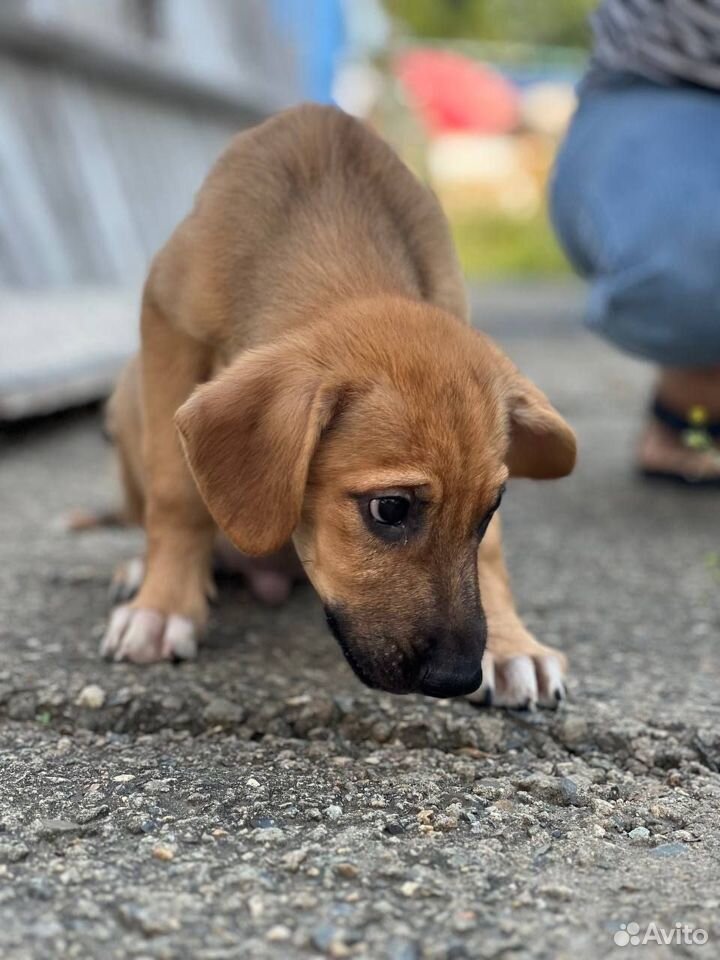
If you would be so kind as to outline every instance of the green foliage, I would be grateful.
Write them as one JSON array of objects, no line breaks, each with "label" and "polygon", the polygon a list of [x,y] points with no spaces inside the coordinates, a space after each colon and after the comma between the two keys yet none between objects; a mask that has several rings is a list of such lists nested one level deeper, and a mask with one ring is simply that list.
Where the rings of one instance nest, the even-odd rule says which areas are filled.
[{"label": "green foliage", "polygon": [[564,275],[570,272],[567,263],[556,241],[546,214],[542,213],[527,221],[520,221],[497,215],[476,214],[470,217],[451,218],[451,225],[456,246],[465,274],[471,279],[484,279],[523,276],[528,277]]},{"label": "green foliage", "polygon": [[587,16],[598,0],[386,0],[386,7],[392,16],[403,23],[413,35],[423,38],[447,38],[572,46],[586,46],[588,42]]}]

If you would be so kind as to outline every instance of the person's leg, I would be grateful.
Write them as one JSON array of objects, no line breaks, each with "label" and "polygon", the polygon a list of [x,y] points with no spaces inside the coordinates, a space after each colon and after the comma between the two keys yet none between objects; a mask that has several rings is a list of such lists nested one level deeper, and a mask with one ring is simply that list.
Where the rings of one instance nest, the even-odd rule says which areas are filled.
[{"label": "person's leg", "polygon": [[[551,190],[551,208],[558,236],[575,267],[589,282],[587,324],[622,349],[656,363],[659,368],[657,394],[660,405],[681,421],[696,407],[709,422],[720,421],[720,155],[720,95],[689,87],[661,87],[645,81],[617,76],[586,91],[559,156]],[[673,416],[666,420],[650,419],[639,449],[640,466],[653,474],[668,472],[694,479],[720,478],[720,459],[705,450],[688,448],[685,431],[671,427]]]}]

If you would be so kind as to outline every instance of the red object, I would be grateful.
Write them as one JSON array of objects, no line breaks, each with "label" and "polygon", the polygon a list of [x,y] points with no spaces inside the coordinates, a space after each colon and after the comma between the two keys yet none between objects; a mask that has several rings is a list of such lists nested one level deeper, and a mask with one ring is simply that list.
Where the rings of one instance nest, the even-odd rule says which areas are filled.
[{"label": "red object", "polygon": [[431,49],[417,49],[400,56],[395,63],[395,71],[413,108],[418,112],[431,135],[459,131],[492,134],[509,132],[517,126],[519,118],[519,96],[512,84],[494,70],[459,54]]}]

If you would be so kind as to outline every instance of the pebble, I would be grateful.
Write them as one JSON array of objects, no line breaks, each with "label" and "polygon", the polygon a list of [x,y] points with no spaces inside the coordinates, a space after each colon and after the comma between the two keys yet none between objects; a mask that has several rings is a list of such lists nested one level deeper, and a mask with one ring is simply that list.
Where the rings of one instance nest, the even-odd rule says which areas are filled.
[{"label": "pebble", "polygon": [[33,831],[39,839],[52,839],[63,836],[74,835],[82,830],[81,825],[74,821],[63,819],[47,819],[35,821],[33,825]]},{"label": "pebble", "polygon": [[0,863],[17,863],[23,860],[28,856],[30,851],[27,845],[21,841],[5,840],[0,840]]},{"label": "pebble", "polygon": [[341,817],[343,813],[342,807],[334,804],[327,807],[325,813],[328,819],[335,821]]},{"label": "pebble", "polygon": [[121,774],[113,777],[113,782],[120,783],[127,783],[132,781],[135,779],[135,775],[131,774]]},{"label": "pebble", "polygon": [[77,823],[83,825],[107,816],[110,812],[110,807],[106,804],[101,804],[101,805],[80,811],[76,816]]},{"label": "pebble", "polygon": [[559,884],[548,883],[538,887],[538,893],[542,896],[560,902],[568,902],[573,899],[573,893],[571,889],[565,885]]},{"label": "pebble", "polygon": [[687,855],[689,851],[687,846],[682,843],[673,842],[660,844],[650,851],[650,856],[656,858],[668,858]]},{"label": "pebble", "polygon": [[392,836],[399,836],[405,832],[403,825],[398,821],[391,821],[385,825],[384,830],[386,833]]},{"label": "pebble", "polygon": [[350,862],[345,861],[336,864],[334,869],[336,874],[346,879],[354,879],[359,875],[359,871],[356,865]]},{"label": "pebble", "polygon": [[687,842],[691,843],[696,841],[697,838],[689,831],[681,829],[674,831],[673,836],[674,840],[681,842]]},{"label": "pebble", "polygon": [[165,779],[152,779],[143,784],[143,789],[145,792],[154,794],[171,792],[171,784],[169,780]]},{"label": "pebble", "polygon": [[118,908],[119,916],[126,927],[139,929],[146,936],[153,937],[174,932],[180,928],[180,923],[177,917],[170,915],[163,908],[151,906],[141,906],[135,903],[120,904]]},{"label": "pebble", "polygon": [[282,865],[288,872],[295,873],[299,868],[306,858],[309,852],[307,846],[289,851],[282,857]]},{"label": "pebble", "polygon": [[264,828],[256,828],[252,835],[254,840],[267,845],[276,844],[284,841],[285,837],[284,831],[277,827],[268,827]]},{"label": "pebble", "polygon": [[650,831],[645,827],[640,826],[631,830],[628,835],[631,840],[635,842],[643,842],[650,837]]},{"label": "pebble", "polygon": [[210,725],[230,726],[241,723],[245,719],[246,711],[239,705],[231,701],[224,698],[217,697],[210,700],[205,707],[203,711],[203,718],[206,723]]},{"label": "pebble", "polygon": [[170,861],[174,859],[175,853],[175,849],[171,845],[165,844],[157,844],[151,848],[152,858],[162,861]]},{"label": "pebble", "polygon": [[542,774],[534,774],[514,781],[515,787],[524,790],[541,800],[559,806],[586,806],[589,801],[584,788],[581,789],[577,781],[569,777],[554,777]]},{"label": "pebble", "polygon": [[81,689],[75,701],[77,706],[93,710],[98,710],[103,706],[106,700],[106,693],[104,689],[96,684],[88,684]]},{"label": "pebble", "polygon": [[323,924],[312,932],[310,939],[313,946],[325,953],[334,958],[343,958],[349,955],[350,951],[347,945],[344,941],[343,932],[336,927],[330,924]]},{"label": "pebble", "polygon": [[265,905],[263,899],[258,895],[252,895],[248,901],[248,907],[251,917],[257,919],[261,917],[265,909]]},{"label": "pebble", "polygon": [[266,939],[271,942],[280,942],[287,941],[291,936],[291,931],[286,925],[278,924],[270,928],[266,933]]}]

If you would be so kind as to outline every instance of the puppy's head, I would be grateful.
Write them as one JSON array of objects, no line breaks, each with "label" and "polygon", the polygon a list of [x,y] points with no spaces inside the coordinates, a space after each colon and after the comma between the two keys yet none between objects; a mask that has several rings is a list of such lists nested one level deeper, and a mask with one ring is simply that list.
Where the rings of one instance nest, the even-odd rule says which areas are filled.
[{"label": "puppy's head", "polygon": [[574,434],[545,398],[491,342],[434,308],[397,299],[355,304],[352,312],[243,354],[214,381],[199,388],[175,416],[187,457],[201,494],[216,522],[243,553],[267,554],[292,538],[309,577],[323,601],[330,626],[354,671],[367,685],[391,691],[450,696],[471,692],[479,686],[486,630],[478,584],[477,553],[509,475],[548,478],[568,474],[575,460]]}]

